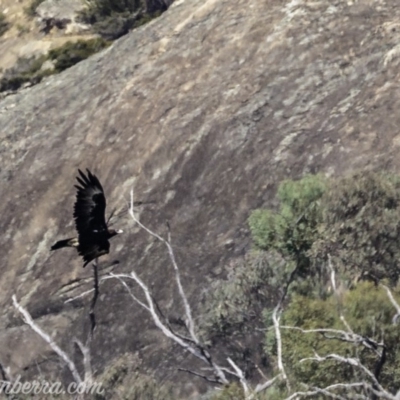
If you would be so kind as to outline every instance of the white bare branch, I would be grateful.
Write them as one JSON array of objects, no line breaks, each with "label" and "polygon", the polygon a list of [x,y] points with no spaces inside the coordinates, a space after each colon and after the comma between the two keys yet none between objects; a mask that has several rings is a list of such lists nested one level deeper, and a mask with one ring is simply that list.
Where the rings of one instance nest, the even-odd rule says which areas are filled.
[{"label": "white bare branch", "polygon": [[253,394],[250,396],[249,396],[248,400],[250,400],[255,397],[254,396],[254,395],[263,391],[267,389],[273,385],[276,381],[282,378],[282,374],[279,374],[277,375],[271,379],[261,384],[258,384],[255,389]]},{"label": "white bare branch", "polygon": [[109,275],[102,278],[102,280],[105,280],[113,278],[118,279],[120,282],[127,290],[132,299],[136,302],[142,307],[146,309],[148,311],[150,311],[150,308],[135,296],[130,288],[124,280],[123,278],[132,279],[132,276],[127,274],[118,274],[110,273]]},{"label": "white bare branch", "polygon": [[344,357],[334,353],[322,357],[315,353],[315,357],[311,357],[300,360],[300,363],[307,361],[315,361],[322,362],[328,360],[333,360],[337,361],[341,363],[348,364],[358,368],[372,381],[373,385],[369,385],[369,389],[382,398],[393,400],[396,398],[384,389],[379,382],[375,376],[368,368],[364,366],[358,358]]},{"label": "white bare branch", "polygon": [[13,295],[12,299],[14,307],[21,313],[24,321],[34,331],[45,341],[47,342],[52,349],[66,364],[69,369],[75,380],[77,384],[82,384],[83,382],[74,363],[64,351],[55,343],[53,339],[38,326],[33,320],[31,316],[28,311],[21,306],[18,302],[15,295]]},{"label": "white bare branch", "polygon": [[[361,344],[371,350],[376,351],[378,347],[384,347],[384,342],[378,342],[373,339],[362,336],[357,334],[350,330],[350,332],[342,330],[336,329],[327,328],[311,329],[305,329],[297,327],[287,326],[281,326],[282,329],[286,329],[297,330],[303,333],[320,333],[324,335],[328,339],[334,339],[346,342],[357,344]],[[332,336],[328,336],[328,334],[332,334]]]},{"label": "white bare branch", "polygon": [[194,322],[192,316],[191,308],[184,291],[181,282],[180,274],[173,249],[170,240],[166,240],[156,233],[141,223],[137,217],[134,211],[134,192],[133,187],[131,191],[129,213],[133,220],[143,229],[149,234],[165,244],[167,248],[171,263],[174,269],[176,282],[177,284],[179,293],[184,305],[187,326],[190,334],[192,338],[195,342],[199,344],[199,341],[196,334],[195,335]]},{"label": "white bare branch", "polygon": [[[341,383],[331,385],[324,388],[311,388],[312,390],[302,392],[298,392],[294,393],[284,400],[293,400],[298,399],[302,397],[310,397],[314,396],[318,394],[322,394],[331,398],[339,400],[347,400],[347,397],[344,397],[331,392],[332,390],[341,389],[345,389],[349,390],[354,389],[366,387],[365,382],[359,382],[355,383],[351,383],[347,384]],[[352,394],[352,399],[357,400],[355,399],[364,400],[370,400],[366,396],[360,395]]]},{"label": "white bare branch", "polygon": [[238,367],[230,357],[228,357],[227,360],[234,370],[237,377],[238,377],[243,388],[246,399],[248,398],[250,390],[246,379],[245,379],[243,371]]},{"label": "white bare branch", "polygon": [[274,326],[275,334],[277,344],[277,348],[278,368],[279,370],[283,379],[287,382],[288,388],[290,391],[289,381],[288,381],[283,362],[282,355],[282,340],[280,328],[281,305],[281,303],[279,303],[275,308],[272,315],[273,322]]},{"label": "white bare branch", "polygon": [[283,292],[279,301],[273,312],[272,317],[274,328],[277,348],[278,370],[279,368],[281,378],[285,380],[287,389],[291,392],[290,383],[286,374],[283,362],[282,353],[282,339],[280,327],[280,319],[282,311],[283,304],[288,292],[289,288],[293,281],[295,277],[298,270],[299,265],[297,264],[295,268],[293,269],[287,282],[283,290]]},{"label": "white bare branch", "polygon": [[83,344],[79,339],[75,338],[74,337],[74,341],[78,346],[83,356],[84,376],[84,382],[90,386],[93,382],[93,373],[91,365],[91,361],[90,350],[88,346],[83,345]]},{"label": "white bare branch", "polygon": [[201,346],[197,345],[197,343],[192,343],[185,340],[181,337],[170,330],[161,320],[156,310],[156,307],[149,289],[133,270],[130,275],[122,274],[115,274],[111,273],[109,274],[110,278],[117,278],[120,282],[127,278],[134,280],[142,289],[146,299],[146,304],[145,304],[132,295],[136,302],[148,311],[157,327],[161,330],[164,335],[177,343],[184,349],[211,366],[213,370],[218,377],[221,383],[228,384],[229,382],[224,373],[221,367],[215,364],[208,352]]},{"label": "white bare branch", "polygon": [[350,334],[354,336],[356,335],[345,318],[343,314],[341,314],[340,317],[340,319],[343,323],[347,329]]},{"label": "white bare branch", "polygon": [[380,285],[385,289],[390,300],[395,309],[396,309],[397,313],[393,318],[393,323],[396,323],[398,319],[400,316],[400,307],[396,300],[395,299],[391,291],[386,285],[382,284]]},{"label": "white bare branch", "polygon": [[65,305],[66,304],[73,301],[86,296],[94,291],[93,287],[92,289],[86,291],[72,298],[70,298],[64,301]]},{"label": "white bare branch", "polygon": [[[284,376],[287,380],[284,370],[282,360],[280,366],[281,373],[277,376],[261,384],[257,385],[255,389],[252,389],[245,377],[244,373],[234,361],[230,358],[226,359],[233,369],[229,369],[216,364],[204,345],[199,340],[196,334],[195,324],[192,315],[192,311],[188,300],[182,285],[180,272],[172,245],[170,231],[168,231],[167,239],[165,239],[140,222],[134,211],[134,190],[132,189],[130,195],[130,202],[129,213],[135,223],[150,235],[165,245],[168,252],[169,259],[172,265],[179,294],[184,307],[185,319],[185,323],[190,337],[185,337],[174,331],[168,323],[161,320],[162,313],[154,299],[148,287],[133,270],[130,274],[117,274],[111,273],[101,279],[117,279],[128,291],[133,300],[143,308],[149,312],[155,325],[159,328],[164,335],[175,342],[184,349],[208,365],[216,378],[210,378],[195,371],[184,369],[181,370],[203,378],[210,382],[216,383],[229,384],[230,380],[227,378],[226,374],[232,375],[239,379],[243,388],[246,399],[253,399],[255,394],[270,387],[274,382]],[[282,302],[285,296],[285,293],[275,311],[274,320],[275,327],[280,349],[281,347],[281,337],[279,327],[279,321]],[[141,300],[135,296],[126,281],[127,279],[132,280],[140,287],[143,293],[145,300]],[[280,350],[280,361],[282,359]]]},{"label": "white bare branch", "polygon": [[[365,377],[365,381],[352,383],[339,383],[323,388],[314,387],[307,391],[292,393],[286,400],[300,399],[302,397],[312,397],[316,395],[321,394],[334,399],[343,400],[348,398],[333,392],[338,389],[352,390],[358,388],[363,388],[370,393],[368,395],[352,393],[352,399],[369,400],[371,392],[379,398],[393,400],[400,400],[400,392],[395,396],[383,388],[375,374],[364,365],[362,363],[359,358],[344,357],[337,354],[329,354],[323,357],[315,353],[315,357],[304,358],[299,362],[313,361],[322,362],[328,360],[334,360],[340,363],[351,365],[361,371]],[[360,335],[354,332],[340,311],[340,318],[347,330],[333,329],[304,329],[296,327],[283,326],[280,328],[298,330],[304,333],[322,333],[326,338],[340,340],[356,344],[360,344],[373,351],[381,357],[382,357],[385,351],[385,347],[384,343]],[[335,272],[329,255],[328,264],[331,273],[330,275],[332,287],[339,302],[340,300],[336,285]],[[400,316],[400,308],[389,289],[385,287],[391,301]],[[382,348],[382,353],[377,349]]]},{"label": "white bare branch", "polygon": [[[336,297],[339,304],[340,306],[340,296],[337,288],[336,281],[336,275],[335,270],[333,266],[332,261],[330,254],[328,254],[328,266],[331,273],[330,276],[332,287]],[[351,327],[350,326],[342,312],[341,310],[340,312],[340,319],[346,328],[348,332],[353,338],[360,337],[359,335],[355,334]]]},{"label": "white bare branch", "polygon": [[331,272],[330,277],[333,291],[338,298],[338,293],[336,283],[335,271],[333,267],[331,257],[329,253],[328,255],[328,266]]}]

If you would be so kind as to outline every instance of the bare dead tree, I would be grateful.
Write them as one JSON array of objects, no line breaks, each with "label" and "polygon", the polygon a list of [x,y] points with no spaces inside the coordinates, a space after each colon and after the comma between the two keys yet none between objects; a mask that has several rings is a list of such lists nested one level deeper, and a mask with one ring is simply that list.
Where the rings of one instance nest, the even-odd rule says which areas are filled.
[{"label": "bare dead tree", "polygon": [[395,316],[392,318],[393,324],[397,324],[400,316],[400,307],[398,303],[396,301],[393,295],[390,290],[386,285],[382,284],[379,285],[384,288],[387,294],[389,299],[396,310],[397,312]]},{"label": "bare dead tree", "polygon": [[71,373],[76,383],[81,384],[83,381],[77,369],[75,364],[67,354],[57,345],[53,339],[36,324],[31,316],[28,311],[19,304],[17,300],[15,294],[12,297],[13,304],[17,311],[21,314],[24,321],[30,328],[34,331],[46,342],[47,342],[52,349],[67,366]]},{"label": "bare dead tree", "polygon": [[[278,380],[285,376],[283,366],[278,375],[254,387],[246,378],[244,373],[238,365],[229,357],[227,359],[228,366],[224,366],[217,363],[205,345],[201,341],[197,335],[191,307],[182,284],[180,270],[175,255],[171,240],[171,234],[168,228],[168,234],[166,239],[150,229],[139,220],[134,211],[134,193],[132,189],[131,193],[129,214],[134,222],[141,228],[151,236],[160,242],[165,245],[174,274],[175,282],[177,286],[179,297],[183,305],[184,314],[183,320],[186,330],[186,334],[179,333],[171,326],[168,320],[164,317],[149,288],[134,270],[127,274],[117,274],[111,273],[100,280],[113,279],[117,279],[126,289],[133,301],[148,312],[158,329],[167,337],[176,343],[183,349],[191,354],[207,366],[202,370],[212,372],[212,376],[206,373],[181,368],[179,370],[192,374],[212,383],[225,385],[230,383],[234,380],[238,380],[243,388],[246,400],[250,400],[254,398],[256,394],[268,388]],[[133,281],[141,290],[144,300],[138,298],[134,293],[128,283],[129,281]],[[276,328],[280,333],[279,326],[279,320],[277,316],[277,323]],[[280,343],[280,335],[278,335],[278,340]],[[282,307],[279,305],[278,310]]]},{"label": "bare dead tree", "polygon": [[[376,378],[373,372],[363,365],[360,360],[356,357],[344,357],[337,354],[332,353],[322,357],[315,353],[314,357],[305,358],[299,361],[301,362],[312,361],[323,362],[328,360],[332,360],[336,361],[341,364],[347,364],[352,366],[358,369],[366,379],[362,382],[352,383],[348,384],[342,383],[341,386],[343,388],[350,388],[354,387],[353,385],[364,387],[369,392],[374,394],[379,398],[392,400],[396,400],[397,395],[392,394],[383,388],[383,387]],[[367,395],[359,395],[358,398],[365,400],[369,400],[371,396]],[[320,390],[328,391],[332,390],[332,388],[329,390],[326,388]],[[332,392],[332,397],[334,394]]]},{"label": "bare dead tree", "polygon": [[275,334],[277,349],[277,365],[283,379],[285,380],[288,391],[289,393],[291,390],[290,383],[286,374],[283,362],[282,353],[283,355],[282,346],[282,342],[280,326],[280,320],[283,309],[283,305],[288,293],[290,285],[293,283],[299,267],[299,263],[292,271],[286,284],[283,289],[280,300],[279,301],[273,312],[272,317]]},{"label": "bare dead tree", "polygon": [[90,386],[93,382],[93,375],[90,360],[90,353],[89,348],[81,343],[78,339],[74,339],[74,341],[78,346],[83,356],[84,376],[81,376],[74,362],[65,351],[60,348],[50,335],[45,332],[33,319],[30,314],[17,300],[16,296],[14,294],[12,297],[13,304],[15,308],[22,316],[23,321],[46,342],[57,355],[65,364],[69,370],[75,382],[79,385],[83,385]]}]

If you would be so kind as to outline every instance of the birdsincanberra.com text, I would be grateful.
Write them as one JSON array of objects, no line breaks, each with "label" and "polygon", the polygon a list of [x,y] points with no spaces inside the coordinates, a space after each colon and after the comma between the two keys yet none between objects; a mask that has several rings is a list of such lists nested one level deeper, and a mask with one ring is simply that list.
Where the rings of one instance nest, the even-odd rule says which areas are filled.
[{"label": "birdsincanberra.com text", "polygon": [[73,395],[78,394],[104,394],[104,390],[101,383],[91,382],[93,383],[83,382],[80,383],[72,382],[65,387],[60,381],[54,381],[54,382],[42,380],[37,380],[21,382],[21,377],[17,375],[17,378],[12,382],[0,380],[0,394],[3,393],[7,395],[20,394],[50,394],[54,395],[69,394]]}]

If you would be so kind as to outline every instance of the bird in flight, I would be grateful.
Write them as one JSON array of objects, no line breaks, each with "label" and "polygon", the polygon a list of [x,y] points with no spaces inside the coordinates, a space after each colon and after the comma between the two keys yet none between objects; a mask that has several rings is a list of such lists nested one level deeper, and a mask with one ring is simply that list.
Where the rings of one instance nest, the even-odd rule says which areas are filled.
[{"label": "bird in flight", "polygon": [[74,215],[76,229],[78,233],[78,237],[60,240],[55,243],[50,250],[56,250],[65,247],[76,247],[79,255],[83,257],[84,263],[83,268],[93,260],[105,254],[109,253],[110,246],[109,239],[114,236],[122,232],[122,230],[109,229],[107,225],[105,217],[106,201],[103,188],[96,176],[87,169],[87,177],[79,168],[78,171],[80,176],[76,178],[79,184],[74,186],[77,188],[76,201],[74,207]]}]

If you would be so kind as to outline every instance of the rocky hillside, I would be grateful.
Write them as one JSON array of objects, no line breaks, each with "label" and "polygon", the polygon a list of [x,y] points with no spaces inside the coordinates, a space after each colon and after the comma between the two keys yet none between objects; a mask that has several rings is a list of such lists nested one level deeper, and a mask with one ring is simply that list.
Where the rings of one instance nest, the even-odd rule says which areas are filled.
[{"label": "rocky hillside", "polygon": [[[14,293],[36,320],[64,348],[73,355],[72,337],[86,337],[90,296],[64,303],[91,288],[91,268],[82,269],[82,263],[74,251],[48,252],[53,241],[74,235],[72,216],[77,168],[89,168],[101,178],[108,198],[108,212],[116,207],[115,225],[126,232],[112,240],[111,256],[101,258],[100,267],[126,273],[134,269],[149,283],[160,305],[176,314],[172,270],[163,247],[135,226],[125,211],[133,185],[141,219],[160,234],[165,234],[167,220],[191,304],[197,305],[213,278],[224,276],[224,269],[249,248],[247,221],[250,210],[273,202],[277,185],[282,179],[319,171],[332,176],[363,168],[399,171],[399,135],[400,11],[396,1],[367,0],[363,1],[251,0],[178,0],[161,17],[114,42],[112,46],[60,74],[46,78],[43,82],[0,101],[0,244],[3,255],[0,262],[0,362],[15,375],[35,376],[37,369],[70,379],[64,367],[55,361],[49,347],[23,324],[12,306],[11,297]],[[147,316],[117,282],[104,282],[97,305],[97,328],[91,350],[94,368],[100,370],[125,351],[139,354],[147,368],[153,369],[167,380],[180,379],[183,393],[197,393],[201,380],[176,372],[176,366],[190,366],[193,361],[163,338]]]},{"label": "rocky hillside", "polygon": [[0,67],[2,71],[7,69],[13,67],[18,59],[41,55],[53,48],[59,47],[67,41],[72,41],[94,37],[87,25],[79,23],[75,20],[76,11],[82,9],[84,3],[80,0],[67,0],[62,2],[58,2],[53,0],[48,0],[41,2],[33,0],[0,0],[0,11],[4,17],[7,28],[0,38]]}]

